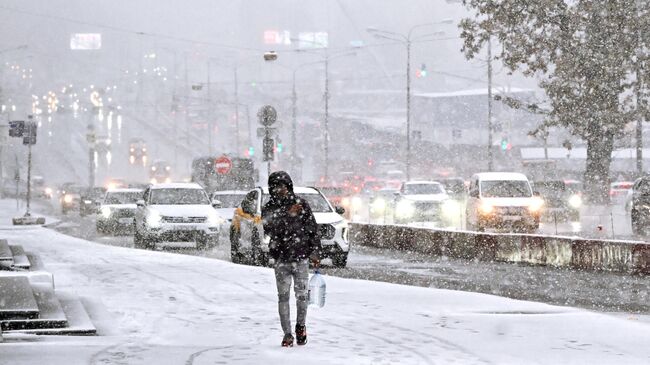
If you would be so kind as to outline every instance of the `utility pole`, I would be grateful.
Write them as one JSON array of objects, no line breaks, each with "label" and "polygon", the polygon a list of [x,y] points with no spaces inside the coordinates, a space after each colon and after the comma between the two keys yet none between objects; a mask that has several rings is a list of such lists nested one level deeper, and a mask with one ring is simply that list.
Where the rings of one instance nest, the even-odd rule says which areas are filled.
[{"label": "utility pole", "polygon": [[324,129],[325,127],[324,139],[324,148],[325,160],[324,173],[325,181],[329,181],[329,128],[328,124],[329,110],[329,56],[327,48],[325,50],[325,108]]},{"label": "utility pole", "polygon": [[411,101],[411,92],[410,88],[411,80],[411,73],[410,69],[411,61],[410,62],[411,45],[410,34],[406,42],[407,58],[406,81],[407,105],[406,122],[407,148],[406,155],[406,180],[409,181],[411,176],[411,126],[410,119],[411,111],[410,113]]},{"label": "utility pole", "polygon": [[238,84],[238,71],[236,66],[234,69],[234,84],[235,106],[235,112],[236,134],[236,150],[237,148],[236,156],[239,157],[241,152],[240,147],[240,136],[239,113],[239,107]]},{"label": "utility pole", "polygon": [[296,159],[296,143],[297,121],[297,103],[296,80],[296,70],[293,71],[292,88],[292,118],[291,141],[291,151],[292,167],[295,163]]},{"label": "utility pole", "polygon": [[212,105],[211,90],[210,67],[210,59],[208,59],[207,64],[207,88],[208,110],[208,156],[212,156],[213,142],[212,138],[213,130],[213,120]]},{"label": "utility pole", "polygon": [[488,79],[488,88],[487,92],[488,96],[488,171],[493,171],[493,152],[492,147],[493,141],[492,112],[492,58],[492,53],[491,34],[488,38],[487,51],[487,57]]}]

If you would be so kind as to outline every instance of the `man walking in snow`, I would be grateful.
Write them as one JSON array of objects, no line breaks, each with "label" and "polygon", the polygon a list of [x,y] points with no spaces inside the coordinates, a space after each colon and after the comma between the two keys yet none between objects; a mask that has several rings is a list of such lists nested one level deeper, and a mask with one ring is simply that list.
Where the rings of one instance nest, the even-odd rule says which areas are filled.
[{"label": "man walking in snow", "polygon": [[310,259],[314,265],[319,265],[319,255],[321,248],[318,227],[308,202],[293,193],[293,183],[288,173],[281,171],[270,174],[268,181],[270,199],[264,206],[262,210],[264,233],[270,237],[269,247],[271,256],[275,261],[275,274],[278,293],[278,307],[283,334],[282,347],[292,347],[294,339],[292,334],[289,302],[291,285],[293,279],[297,310],[297,316],[295,329],[297,345],[304,345],[307,341],[307,335],[305,323],[308,303],[308,272]]}]

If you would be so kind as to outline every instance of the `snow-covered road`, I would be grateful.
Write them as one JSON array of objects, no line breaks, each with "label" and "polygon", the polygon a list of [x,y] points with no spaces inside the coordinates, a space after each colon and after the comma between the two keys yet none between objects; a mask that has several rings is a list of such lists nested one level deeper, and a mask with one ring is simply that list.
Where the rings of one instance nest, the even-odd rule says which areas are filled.
[{"label": "snow-covered road", "polygon": [[[647,364],[650,360],[650,325],[635,315],[617,316],[479,294],[328,277],[327,307],[309,312],[308,321],[310,340],[306,347],[286,349],[278,346],[282,336],[277,317],[275,286],[272,269],[236,265],[222,260],[104,245],[67,236],[45,228],[17,229],[3,225],[1,235],[13,243],[24,245],[27,250],[40,253],[46,267],[54,273],[57,288],[70,290],[82,297],[100,335],[96,337],[40,337],[7,335],[0,347],[0,364],[232,364],[383,364],[510,363]],[[0,215],[1,222],[8,222],[7,210],[5,206]]]}]

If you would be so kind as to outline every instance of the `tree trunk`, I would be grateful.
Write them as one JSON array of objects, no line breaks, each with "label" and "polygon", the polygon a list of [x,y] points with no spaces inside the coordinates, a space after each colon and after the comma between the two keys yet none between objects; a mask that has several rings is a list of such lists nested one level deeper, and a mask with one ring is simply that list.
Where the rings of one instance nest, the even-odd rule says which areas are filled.
[{"label": "tree trunk", "polygon": [[584,179],[584,187],[588,202],[592,204],[605,204],[609,202],[610,173],[611,157],[614,139],[612,133],[607,131],[603,131],[602,127],[598,130],[593,130],[587,141],[587,158]]}]

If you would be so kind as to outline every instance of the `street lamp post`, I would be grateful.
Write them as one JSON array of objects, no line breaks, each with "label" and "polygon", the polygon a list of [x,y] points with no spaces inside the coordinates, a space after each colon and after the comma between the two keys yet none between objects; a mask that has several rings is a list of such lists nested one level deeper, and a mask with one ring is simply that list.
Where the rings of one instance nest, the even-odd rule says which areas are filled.
[{"label": "street lamp post", "polygon": [[436,32],[423,35],[413,38],[413,33],[416,29],[428,26],[453,23],[451,19],[446,19],[438,22],[419,24],[411,27],[406,35],[398,33],[382,30],[372,28],[368,28],[367,31],[377,37],[400,42],[404,44],[406,48],[406,179],[410,181],[411,173],[411,72],[411,47],[413,42],[435,35],[440,35],[444,32]]}]

